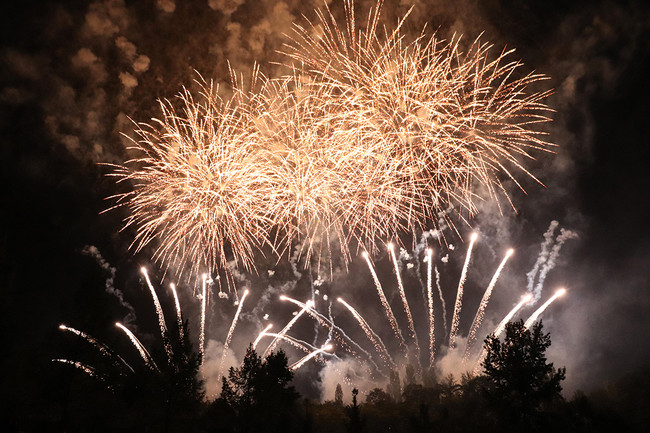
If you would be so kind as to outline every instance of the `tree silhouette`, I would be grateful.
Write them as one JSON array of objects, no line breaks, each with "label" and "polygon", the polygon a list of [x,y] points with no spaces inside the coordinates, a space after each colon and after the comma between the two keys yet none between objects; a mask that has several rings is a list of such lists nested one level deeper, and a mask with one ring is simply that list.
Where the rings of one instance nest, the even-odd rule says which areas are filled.
[{"label": "tree silhouette", "polygon": [[299,395],[289,384],[293,377],[293,373],[288,367],[288,361],[284,352],[271,353],[263,361],[257,354],[250,344],[240,368],[230,367],[228,377],[222,378],[222,389],[219,404],[225,404],[231,411],[235,419],[236,431],[272,432],[279,431],[290,431],[291,412]]},{"label": "tree silhouette", "polygon": [[335,391],[335,396],[334,401],[336,405],[342,406],[343,404],[343,392],[340,383],[337,383],[337,385]]},{"label": "tree silhouette", "polygon": [[489,379],[490,385],[487,390],[499,421],[502,425],[502,431],[536,431],[542,429],[544,421],[543,410],[546,405],[561,399],[561,382],[565,377],[565,368],[555,369],[552,363],[548,363],[545,352],[551,343],[550,334],[543,334],[541,321],[534,325],[531,331],[526,329],[522,320],[506,324],[504,342],[492,335],[485,340],[487,354],[482,364],[485,373]]}]

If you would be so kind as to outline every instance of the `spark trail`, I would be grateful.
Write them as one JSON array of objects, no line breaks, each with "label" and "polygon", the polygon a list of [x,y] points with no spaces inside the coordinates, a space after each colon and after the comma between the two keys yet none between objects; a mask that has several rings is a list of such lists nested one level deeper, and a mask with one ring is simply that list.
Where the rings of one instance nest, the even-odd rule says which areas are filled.
[{"label": "spark trail", "polygon": [[267,333],[273,326],[273,324],[268,324],[258,335],[254,342],[252,347],[255,350],[257,346],[260,341]]},{"label": "spark trail", "polygon": [[436,265],[434,268],[436,276],[436,285],[438,292],[439,298],[441,302],[442,307],[443,325],[445,331],[445,335],[448,335],[447,313],[446,304],[442,291],[440,280],[440,274]]},{"label": "spark trail", "polygon": [[290,370],[294,371],[298,369],[304,365],[308,361],[321,353],[331,350],[334,347],[330,344],[329,344],[325,346],[312,352],[308,355],[304,357],[289,367]]},{"label": "spark trail", "polygon": [[151,282],[146,268],[142,267],[140,270],[143,275],[150,290],[155,308],[158,318],[160,330],[168,360],[171,360],[172,356],[172,352],[171,343],[170,343],[163,311],[157,295],[153,286]]},{"label": "spark trail", "polygon": [[478,236],[477,232],[471,235],[470,243],[467,252],[466,257],[459,281],[452,320],[452,325],[449,340],[449,350],[453,349],[457,346],[455,342],[458,330],[460,318],[459,317],[462,306],[463,289],[467,274],[467,271],[470,263],[473,246]]},{"label": "spark trail", "polygon": [[134,346],[137,350],[147,366],[153,370],[159,371],[159,370],[155,362],[149,353],[136,336],[127,328],[123,325],[118,322],[114,324],[123,331],[128,337]]},{"label": "spark trail", "polygon": [[[311,317],[330,330],[330,334],[339,341],[344,349],[354,354],[354,351],[350,345],[351,344],[360,352],[366,355],[371,364],[379,371],[379,368],[372,358],[370,354],[364,349],[354,340],[345,333],[345,331],[338,326],[334,324],[334,322],[321,314],[313,308],[308,308],[306,311]],[[286,300],[304,308],[306,304],[285,295],[281,295],[279,300]]]},{"label": "spark trail", "polygon": [[476,339],[476,334],[482,322],[491,294],[502,271],[505,266],[507,261],[514,251],[513,249],[509,249],[496,271],[485,292],[481,300],[478,310],[470,328],[463,358],[463,363],[468,361],[471,348]]},{"label": "spark trail", "polygon": [[179,336],[182,341],[184,337],[183,324],[181,308],[176,288],[175,284],[171,282],[170,287],[173,294],[176,309],[177,317],[177,323]]},{"label": "spark trail", "polygon": [[53,359],[52,361],[74,366],[74,367],[83,371],[91,377],[98,379],[103,382],[105,381],[103,377],[98,374],[94,368],[83,363],[75,361],[64,359],[58,358],[60,359]]},{"label": "spark trail", "polygon": [[432,271],[433,251],[429,247],[427,250],[427,294],[428,308],[429,330],[429,365],[431,368],[434,364],[435,352],[434,307],[433,303],[432,280]]},{"label": "spark trail", "polygon": [[420,349],[416,333],[415,332],[414,322],[408,301],[406,297],[405,291],[396,255],[395,250],[393,243],[389,243],[388,246],[394,267],[395,272],[398,285],[399,293],[402,300],[404,310],[407,316],[408,324],[411,336],[412,339],[416,348],[416,358],[419,364],[420,353]]},{"label": "spark trail", "polygon": [[207,293],[207,274],[202,274],[202,283],[201,306],[200,331],[199,338],[199,345],[200,363],[202,364],[204,360],[205,352],[205,329],[206,315]]},{"label": "spark trail", "polygon": [[559,297],[566,293],[566,289],[562,288],[555,292],[555,294],[540,307],[532,314],[524,324],[524,329],[529,329],[537,319],[552,302]]},{"label": "spark trail", "polygon": [[[314,304],[314,300],[308,300],[305,305],[287,324],[277,335],[285,335],[292,327],[297,321],[308,309],[312,308]],[[279,337],[275,337],[263,353],[262,358],[265,358],[268,353],[272,352],[275,348],[277,344]]]},{"label": "spark trail", "polygon": [[239,301],[239,304],[224,343],[222,357],[220,363],[218,376],[221,377],[225,360],[231,339],[234,331],[236,327],[239,316],[243,307],[244,302],[246,298],[249,293],[249,290],[245,290],[243,295]]},{"label": "spark trail", "polygon": [[[284,341],[301,350],[307,353],[317,349],[317,348],[310,344],[306,342],[285,334],[284,335],[273,333],[264,333],[261,337],[267,336],[272,337],[276,339]],[[263,355],[262,359],[266,358]]]},{"label": "spark trail", "polygon": [[119,364],[115,362],[113,364],[125,366],[133,373],[133,368],[118,354],[115,353],[107,346],[88,334],[84,332],[68,326],[62,324],[58,326],[60,330],[71,332],[80,337],[88,342],[98,350],[103,355],[113,360],[117,359],[119,362]]},{"label": "spark trail", "polygon": [[378,293],[381,302],[394,333],[399,342],[402,349],[405,354],[407,351],[406,344],[391,307],[387,300],[384,292],[375,270],[369,257],[368,253],[364,251],[363,254],[369,268]]},{"label": "spark trail", "polygon": [[391,357],[386,347],[381,339],[372,329],[364,318],[360,314],[360,313],[344,300],[340,297],[336,300],[344,305],[357,320],[364,332],[386,364],[396,368],[396,364]]}]

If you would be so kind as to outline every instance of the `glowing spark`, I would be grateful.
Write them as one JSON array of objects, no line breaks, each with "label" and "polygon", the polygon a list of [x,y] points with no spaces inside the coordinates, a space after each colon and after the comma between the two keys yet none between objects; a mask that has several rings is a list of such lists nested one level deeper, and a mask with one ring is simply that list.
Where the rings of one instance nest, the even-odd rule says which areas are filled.
[{"label": "glowing spark", "polygon": [[470,243],[467,252],[466,257],[459,281],[456,300],[452,320],[452,324],[449,341],[449,348],[452,349],[456,348],[455,342],[459,324],[459,317],[462,306],[463,287],[465,282],[470,261],[473,246],[478,236],[477,232],[471,235]]},{"label": "glowing spark", "polygon": [[363,251],[363,255],[368,265],[379,296],[381,302],[394,333],[398,340],[402,348],[406,353],[406,344],[389,303],[388,302],[380,282],[367,252]]},{"label": "glowing spark", "polygon": [[171,345],[169,340],[163,311],[157,295],[146,270],[143,266],[141,272],[145,278],[147,284],[150,290],[155,308],[158,318],[161,335],[162,336],[166,352],[169,360],[171,360],[172,356],[172,352]]},{"label": "glowing spark", "polygon": [[219,369],[219,377],[221,377],[225,360],[230,342],[234,331],[245,300],[250,291],[245,290],[243,295],[239,302],[239,304],[232,322],[225,341],[224,344],[222,356]]},{"label": "glowing spark", "polygon": [[[331,333],[342,345],[342,347],[352,353],[354,353],[348,342],[357,348],[361,352],[367,356],[369,360],[377,370],[379,369],[368,352],[362,348],[359,344],[346,334],[345,331],[333,323],[333,321],[327,318],[312,308],[308,308],[306,312],[319,323],[329,329]],[[306,304],[284,295],[280,296],[280,300],[286,300],[304,308]]]},{"label": "glowing spark", "polygon": [[341,298],[337,298],[337,301],[343,304],[352,314],[358,322],[368,338],[371,341],[378,353],[382,354],[382,358],[386,363],[391,365],[396,369],[396,365],[392,359],[386,347],[381,339],[372,329],[367,322],[354,308]]},{"label": "glowing spark", "polygon": [[147,366],[153,370],[160,371],[149,353],[136,336],[127,328],[118,322],[114,324],[123,331],[128,337],[134,346],[137,350]]},{"label": "glowing spark", "polygon": [[125,366],[132,372],[134,372],[132,368],[120,355],[116,354],[107,346],[88,334],[74,328],[62,324],[58,326],[60,330],[71,332],[89,342],[93,346],[98,349],[101,354],[108,357],[112,359],[117,359],[121,365]]},{"label": "glowing spark", "polygon": [[563,288],[556,291],[554,295],[548,300],[532,314],[525,323],[524,326],[525,329],[529,329],[532,325],[550,304],[556,299],[566,293],[566,289]]},{"label": "glowing spark", "polygon": [[253,344],[253,349],[255,350],[260,340],[266,335],[268,335],[267,333],[273,326],[272,324],[268,324],[259,334],[255,340]]},{"label": "glowing spark", "polygon": [[472,345],[476,339],[476,334],[480,326],[493,289],[507,261],[514,251],[513,249],[509,249],[496,271],[483,296],[480,303],[479,308],[473,321],[469,332],[463,357],[463,362],[465,362],[469,359],[469,355]]},{"label": "glowing spark", "polygon": [[199,345],[200,363],[202,364],[204,359],[205,353],[205,329],[206,315],[207,293],[207,274],[202,274],[202,283],[201,306],[201,317],[200,326]]},{"label": "glowing spark", "polygon": [[274,333],[266,333],[262,336],[269,336],[275,338],[279,340],[285,341],[297,348],[307,353],[311,352],[317,348],[308,343],[288,335],[282,335]]},{"label": "glowing spark", "polygon": [[[303,314],[315,304],[312,300],[308,300],[305,305],[287,324],[280,332],[278,335],[285,335]],[[266,349],[263,354],[261,358],[265,358],[268,353],[273,351],[278,341],[278,337],[276,337]]]},{"label": "glowing spark", "polygon": [[433,303],[432,280],[432,269],[433,253],[432,249],[427,249],[427,293],[428,307],[429,329],[429,352],[430,356],[429,361],[430,368],[434,365],[435,351],[435,342],[434,319],[434,307]]},{"label": "glowing spark", "polygon": [[402,300],[404,310],[407,316],[408,324],[410,332],[416,348],[417,354],[417,358],[419,361],[420,351],[417,336],[415,330],[414,323],[409,304],[406,297],[405,290],[403,285],[394,246],[392,243],[388,243],[388,248],[390,252],[394,267],[398,284],[399,293]]},{"label": "glowing spark", "polygon": [[99,380],[104,381],[104,378],[98,375],[93,367],[87,365],[77,361],[73,361],[65,359],[54,359],[51,361],[71,365],[83,371],[90,376]]},{"label": "glowing spark", "polygon": [[298,369],[307,362],[311,359],[318,355],[319,354],[330,350],[334,347],[330,344],[327,345],[314,351],[308,355],[304,357],[297,362],[290,366],[289,368],[294,371]]},{"label": "glowing spark", "polygon": [[183,324],[181,308],[175,284],[171,282],[170,287],[173,294],[176,310],[177,316],[177,323],[179,332],[179,336],[181,340],[184,338]]}]

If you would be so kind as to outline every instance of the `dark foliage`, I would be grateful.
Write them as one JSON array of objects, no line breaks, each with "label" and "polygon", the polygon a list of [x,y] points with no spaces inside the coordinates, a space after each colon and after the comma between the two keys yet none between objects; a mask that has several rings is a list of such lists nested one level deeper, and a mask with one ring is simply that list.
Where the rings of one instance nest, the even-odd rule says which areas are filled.
[{"label": "dark foliage", "polygon": [[498,426],[501,431],[544,431],[548,420],[545,413],[552,404],[561,400],[561,382],[565,377],[565,368],[555,369],[552,363],[548,363],[545,352],[551,343],[550,334],[543,334],[541,321],[534,325],[531,331],[525,328],[523,320],[506,324],[504,341],[490,335],[485,342],[487,353],[482,365],[489,380],[489,385],[485,389]]},{"label": "dark foliage", "polygon": [[[219,399],[212,405],[215,418],[206,420],[212,431],[257,432],[285,432],[297,430],[298,426],[293,422],[297,419],[293,416],[297,408],[296,402],[299,396],[295,389],[289,385],[293,377],[293,373],[288,367],[287,357],[283,351],[269,354],[263,361],[250,345],[242,364],[239,368],[231,367],[227,377],[222,378],[222,390]],[[224,420],[231,420],[230,429]]]}]

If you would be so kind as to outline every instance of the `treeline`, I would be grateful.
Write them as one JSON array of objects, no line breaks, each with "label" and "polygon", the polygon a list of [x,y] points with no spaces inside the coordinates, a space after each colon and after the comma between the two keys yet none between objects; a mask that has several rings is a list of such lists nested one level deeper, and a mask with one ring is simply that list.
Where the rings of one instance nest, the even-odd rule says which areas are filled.
[{"label": "treeline", "polygon": [[291,385],[293,374],[283,351],[272,353],[263,359],[250,347],[239,367],[230,369],[222,381],[222,393],[213,401],[207,401],[199,374],[199,359],[189,343],[175,344],[173,359],[157,371],[148,368],[106,379],[108,387],[102,388],[90,377],[69,390],[59,418],[47,431],[86,432],[219,432],[230,433],[301,432],[326,433],[349,432],[643,432],[648,428],[648,389],[650,374],[622,382],[622,388],[611,387],[589,396],[579,393],[568,399],[563,398],[561,384],[566,372],[547,362],[545,352],[550,344],[550,336],[544,333],[540,322],[528,331],[521,321],[508,324],[503,341],[490,336],[484,344],[487,351],[481,375],[464,374],[460,379],[451,375],[439,377],[433,369],[417,372],[414,366],[407,366],[402,379],[397,371],[391,373],[388,385],[384,388],[377,387],[363,396],[353,389],[350,404],[344,404],[343,389],[338,385],[331,401],[319,402],[302,398]]}]

